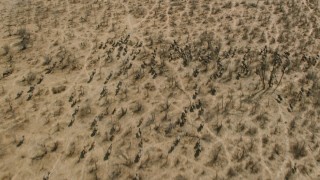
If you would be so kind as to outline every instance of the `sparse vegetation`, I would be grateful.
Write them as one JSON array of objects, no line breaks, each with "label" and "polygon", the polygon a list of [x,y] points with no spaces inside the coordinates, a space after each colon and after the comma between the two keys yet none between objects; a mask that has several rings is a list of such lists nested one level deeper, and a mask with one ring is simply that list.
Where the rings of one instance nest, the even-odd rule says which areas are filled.
[{"label": "sparse vegetation", "polygon": [[53,94],[58,94],[66,90],[66,86],[62,85],[54,87],[53,86],[52,91]]},{"label": "sparse vegetation", "polygon": [[17,35],[19,38],[19,39],[20,43],[19,41],[20,50],[25,50],[28,46],[30,43],[30,33],[24,28],[22,28],[17,31]]},{"label": "sparse vegetation", "polygon": [[243,0],[227,1],[210,0],[165,1],[161,0],[89,1],[70,0],[42,1],[38,0],[10,2],[6,0],[0,3],[0,19],[5,21],[0,24],[1,46],[0,71],[0,173],[0,179],[34,179],[37,173],[45,179],[176,179],[317,179],[320,168],[318,136],[320,129],[318,122],[320,112],[319,63],[320,59],[318,39],[320,35],[318,15],[319,5],[316,0],[301,1],[247,1]]},{"label": "sparse vegetation", "polygon": [[307,155],[307,151],[305,142],[298,141],[296,142],[295,142],[292,144],[290,150],[291,148],[291,152],[293,156],[295,159],[299,159],[306,156]]},{"label": "sparse vegetation", "polygon": [[4,56],[5,56],[9,53],[10,49],[11,48],[7,45],[5,45],[2,47],[3,51],[1,55]]}]

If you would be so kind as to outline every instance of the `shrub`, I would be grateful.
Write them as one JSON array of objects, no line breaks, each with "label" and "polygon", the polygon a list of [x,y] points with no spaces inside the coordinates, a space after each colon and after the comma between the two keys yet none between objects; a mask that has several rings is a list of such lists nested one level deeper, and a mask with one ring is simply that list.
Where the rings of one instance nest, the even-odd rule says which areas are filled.
[{"label": "shrub", "polygon": [[5,45],[2,47],[3,51],[1,55],[6,56],[9,52],[10,49],[8,45]]},{"label": "shrub", "polygon": [[19,47],[20,45],[20,50],[25,50],[30,42],[30,33],[28,32],[27,31],[25,28],[22,28],[18,30],[17,35],[19,36],[20,40]]},{"label": "shrub", "polygon": [[307,152],[305,142],[302,142],[298,141],[292,144],[290,150],[291,148],[291,153],[292,153],[294,158],[297,159],[299,159],[306,156],[307,154]]},{"label": "shrub", "polygon": [[62,85],[55,87],[52,88],[53,95],[54,94],[58,94],[66,90],[66,86]]}]

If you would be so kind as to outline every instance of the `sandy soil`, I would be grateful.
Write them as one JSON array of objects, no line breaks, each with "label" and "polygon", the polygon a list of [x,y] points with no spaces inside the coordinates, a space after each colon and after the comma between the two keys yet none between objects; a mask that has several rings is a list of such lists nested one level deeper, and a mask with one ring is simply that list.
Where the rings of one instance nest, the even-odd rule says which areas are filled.
[{"label": "sandy soil", "polygon": [[178,180],[191,179],[320,179],[319,117],[320,113],[320,2],[316,0],[262,0],[256,1],[180,0],[0,0],[0,180],[43,179],[174,179]]}]

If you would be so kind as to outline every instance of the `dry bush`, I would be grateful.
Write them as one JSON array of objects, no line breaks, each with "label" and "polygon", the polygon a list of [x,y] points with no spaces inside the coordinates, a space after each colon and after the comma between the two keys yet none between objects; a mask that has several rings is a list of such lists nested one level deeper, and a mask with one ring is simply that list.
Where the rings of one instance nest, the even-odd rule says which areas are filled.
[{"label": "dry bush", "polygon": [[246,133],[246,135],[251,136],[255,136],[257,134],[258,130],[256,127],[252,127],[248,129]]},{"label": "dry bush", "polygon": [[29,44],[30,42],[30,33],[24,28],[22,28],[18,30],[17,33],[18,36],[20,40],[19,44],[20,48],[20,50],[25,50]]},{"label": "dry bush", "polygon": [[52,90],[53,95],[54,94],[58,94],[66,90],[66,86],[64,85],[59,85],[61,86],[53,87]]},{"label": "dry bush", "polygon": [[241,162],[242,161],[249,156],[249,154],[248,149],[244,146],[241,147],[234,151],[233,156],[232,154],[233,158],[232,156],[233,160],[234,160],[238,162]]},{"label": "dry bush", "polygon": [[5,69],[2,74],[2,77],[6,77],[12,74],[14,70],[13,68],[9,67]]},{"label": "dry bush", "polygon": [[135,102],[131,105],[130,110],[134,113],[138,113],[142,111],[143,111],[143,105],[139,102]]},{"label": "dry bush", "polygon": [[318,76],[316,75],[312,77],[313,85],[312,83],[311,91],[310,91],[313,98],[313,103],[315,107],[320,107],[320,81],[318,80]]},{"label": "dry bush", "polygon": [[68,69],[69,70],[75,70],[80,68],[79,63],[77,59],[75,58],[73,53],[72,53],[64,47],[60,47],[60,49],[59,51],[54,58],[56,58],[58,63],[57,62],[56,68],[62,70]]},{"label": "dry bush", "polygon": [[29,72],[26,77],[23,78],[25,79],[21,80],[28,85],[30,85],[35,81],[36,77],[36,73],[32,72]]},{"label": "dry bush", "polygon": [[256,174],[260,172],[262,167],[260,163],[257,161],[255,161],[251,159],[252,160],[250,160],[246,163],[245,168],[247,170],[252,174]]},{"label": "dry bush", "polygon": [[320,39],[320,28],[315,28],[314,31],[315,37],[316,39]]},{"label": "dry bush", "polygon": [[228,164],[228,159],[226,157],[225,151],[223,145],[219,144],[221,145],[215,146],[217,147],[213,149],[210,155],[210,159],[209,162],[206,163],[206,166],[214,167],[215,166],[223,168],[227,166]]},{"label": "dry bush", "polygon": [[7,45],[5,45],[2,47],[3,51],[1,55],[4,56],[5,56],[9,53],[10,49],[11,48]]},{"label": "dry bush", "polygon": [[256,117],[255,121],[259,123],[261,129],[264,129],[269,121],[270,121],[268,117],[267,118],[267,114],[260,114]]},{"label": "dry bush", "polygon": [[42,64],[43,66],[48,65],[51,63],[52,59],[50,56],[47,55],[43,57],[43,63]]},{"label": "dry bush", "polygon": [[121,108],[120,112],[119,110],[117,115],[118,119],[120,119],[126,115],[127,113],[127,109]]},{"label": "dry bush", "polygon": [[293,168],[290,161],[287,166],[288,168],[287,172],[284,178],[286,180],[296,179],[294,177],[294,173],[295,174],[297,170],[296,165],[293,166]]},{"label": "dry bush", "polygon": [[231,9],[232,7],[232,2],[230,1],[228,2],[227,2],[221,7],[227,9]]},{"label": "dry bush", "polygon": [[230,167],[227,173],[227,176],[230,178],[237,176],[239,174],[233,169],[235,168]]},{"label": "dry bush", "polygon": [[139,19],[140,18],[144,17],[147,13],[147,11],[143,6],[137,5],[137,7],[134,7],[133,5],[132,9],[129,10],[129,14],[130,12],[134,17],[135,18]]},{"label": "dry bush", "polygon": [[311,73],[310,71],[306,74],[305,78],[308,80],[315,82],[318,80],[318,77],[316,73],[312,71]]},{"label": "dry bush", "polygon": [[32,151],[31,158],[33,160],[41,160],[48,152],[47,147],[46,149],[45,145],[40,145],[35,147],[34,148]]},{"label": "dry bush", "polygon": [[180,174],[178,175],[173,179],[176,180],[188,180],[188,178],[184,177],[184,176]]},{"label": "dry bush", "polygon": [[50,151],[50,152],[54,152],[58,150],[60,143],[59,141],[53,141],[55,142],[51,142],[48,146],[48,147]]},{"label": "dry bush", "polygon": [[70,143],[66,152],[66,156],[68,157],[72,157],[74,154],[76,149],[76,145],[73,141],[72,143]]},{"label": "dry bush", "polygon": [[57,107],[53,108],[53,117],[59,117],[62,113],[63,110],[65,110],[61,107]]},{"label": "dry bush", "polygon": [[86,105],[82,107],[81,107],[79,111],[79,117],[82,118],[86,117],[91,114],[92,110],[90,106],[91,105]]},{"label": "dry bush", "polygon": [[290,151],[295,159],[299,159],[306,156],[307,154],[306,143],[301,141],[296,141],[298,142],[293,142],[295,143],[291,144]]}]

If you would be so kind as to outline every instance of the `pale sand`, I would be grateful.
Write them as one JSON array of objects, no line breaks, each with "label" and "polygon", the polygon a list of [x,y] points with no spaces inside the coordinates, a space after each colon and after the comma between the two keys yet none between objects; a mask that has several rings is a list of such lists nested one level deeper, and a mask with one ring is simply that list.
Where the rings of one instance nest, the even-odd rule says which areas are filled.
[{"label": "pale sand", "polygon": [[[319,119],[320,109],[319,64],[320,36],[320,4],[318,0],[290,1],[235,1],[231,3],[215,0],[113,0],[0,0],[0,179],[137,179],[320,179]],[[263,90],[262,78],[266,84]]]}]

